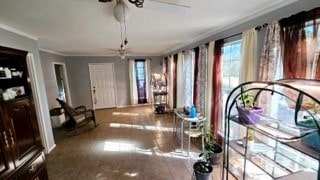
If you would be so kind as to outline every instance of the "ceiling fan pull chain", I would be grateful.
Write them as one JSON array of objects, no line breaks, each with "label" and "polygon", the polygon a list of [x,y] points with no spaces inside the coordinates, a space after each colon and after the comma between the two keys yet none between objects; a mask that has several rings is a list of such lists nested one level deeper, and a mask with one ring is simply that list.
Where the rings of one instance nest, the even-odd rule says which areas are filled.
[{"label": "ceiling fan pull chain", "polygon": [[[123,42],[125,47],[128,43],[127,36],[126,20],[126,18],[124,18],[124,24],[125,34],[125,38]],[[126,11],[125,13],[125,8],[123,5],[123,12],[125,15]]]},{"label": "ceiling fan pull chain", "polygon": [[124,46],[123,43],[124,45],[123,41],[124,43],[123,38],[123,32],[122,23],[120,23],[121,37],[121,44],[120,48],[123,49],[124,47]]}]

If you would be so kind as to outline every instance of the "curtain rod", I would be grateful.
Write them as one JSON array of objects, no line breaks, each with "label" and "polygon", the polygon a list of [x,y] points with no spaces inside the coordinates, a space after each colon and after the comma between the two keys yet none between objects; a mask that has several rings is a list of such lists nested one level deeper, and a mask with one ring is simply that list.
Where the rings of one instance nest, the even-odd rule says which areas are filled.
[{"label": "curtain rod", "polygon": [[259,31],[262,27],[265,28],[268,26],[268,23],[264,23],[262,26],[260,25],[256,27],[255,26],[255,30]]},{"label": "curtain rod", "polygon": [[[256,27],[255,26],[255,30],[259,31],[262,27],[265,28],[268,26],[268,23],[264,23],[262,26],[260,25]],[[242,34],[244,32],[239,32],[241,33],[234,34],[220,39],[226,39],[234,37]],[[204,45],[208,46],[210,42],[205,43]],[[200,46],[198,46],[190,49],[195,49],[196,48]],[[184,50],[180,52],[185,52],[185,50]],[[178,54],[177,52],[176,54]]]}]

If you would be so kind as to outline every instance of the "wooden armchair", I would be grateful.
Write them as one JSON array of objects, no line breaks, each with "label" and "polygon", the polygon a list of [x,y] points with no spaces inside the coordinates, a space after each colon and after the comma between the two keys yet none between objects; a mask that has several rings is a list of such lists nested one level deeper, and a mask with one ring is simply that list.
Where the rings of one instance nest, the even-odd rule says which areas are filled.
[{"label": "wooden armchair", "polygon": [[62,107],[69,118],[62,126],[63,126],[63,128],[70,130],[74,129],[76,135],[77,128],[81,127],[87,124],[91,121],[95,122],[94,123],[95,128],[97,125],[96,123],[94,110],[90,109],[86,109],[86,107],[85,106],[81,106],[74,108],[65,102],[57,98],[58,99],[56,99],[61,106],[61,109]]}]

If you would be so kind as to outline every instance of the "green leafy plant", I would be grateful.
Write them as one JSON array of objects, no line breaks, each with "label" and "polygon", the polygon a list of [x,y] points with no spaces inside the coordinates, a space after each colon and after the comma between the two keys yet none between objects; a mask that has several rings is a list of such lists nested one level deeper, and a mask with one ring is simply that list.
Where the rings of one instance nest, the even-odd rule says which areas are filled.
[{"label": "green leafy plant", "polygon": [[252,129],[248,129],[248,136],[247,137],[248,141],[253,141],[254,139],[254,130]]},{"label": "green leafy plant", "polygon": [[199,127],[202,131],[203,129],[204,134],[201,135],[204,137],[206,143],[213,142],[215,143],[216,140],[214,135],[212,131],[212,127],[210,126],[208,122],[204,122],[206,123],[202,123]]},{"label": "green leafy plant", "polygon": [[312,99],[308,99],[303,105],[304,108],[306,109],[310,109],[311,113],[315,115],[319,113],[320,107],[319,107],[320,105],[313,100]]},{"label": "green leafy plant", "polygon": [[255,98],[255,94],[251,92],[247,91],[247,92],[242,93],[239,99],[241,100],[242,105],[244,105],[246,107],[253,108],[255,104],[254,103]]},{"label": "green leafy plant", "polygon": [[200,128],[203,129],[204,133],[202,136],[205,138],[205,146],[204,151],[198,156],[202,158],[198,161],[197,162],[199,165],[196,170],[199,172],[204,173],[208,173],[212,171],[211,163],[212,159],[212,157],[215,153],[222,152],[222,150],[220,146],[218,145],[215,137],[212,131],[211,126],[207,123],[205,123],[200,125]]}]

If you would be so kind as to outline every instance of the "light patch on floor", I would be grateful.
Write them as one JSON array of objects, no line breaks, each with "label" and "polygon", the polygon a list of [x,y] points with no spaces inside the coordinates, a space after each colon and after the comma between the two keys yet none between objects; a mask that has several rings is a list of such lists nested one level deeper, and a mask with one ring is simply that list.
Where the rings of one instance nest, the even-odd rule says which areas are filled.
[{"label": "light patch on floor", "polygon": [[160,131],[169,132],[173,132],[173,128],[171,126],[170,128],[166,127],[161,127],[160,125],[152,126],[147,125],[145,126],[129,124],[119,123],[110,123],[110,127],[115,128],[127,128],[148,130],[153,131],[157,131],[162,132]]},{"label": "light patch on floor", "polygon": [[113,112],[112,115],[119,116],[138,116],[140,115],[136,113],[132,113],[120,112]]},{"label": "light patch on floor", "polygon": [[125,152],[132,151],[136,149],[136,146],[133,144],[129,143],[113,142],[106,141],[104,144],[104,151],[110,151]]}]

